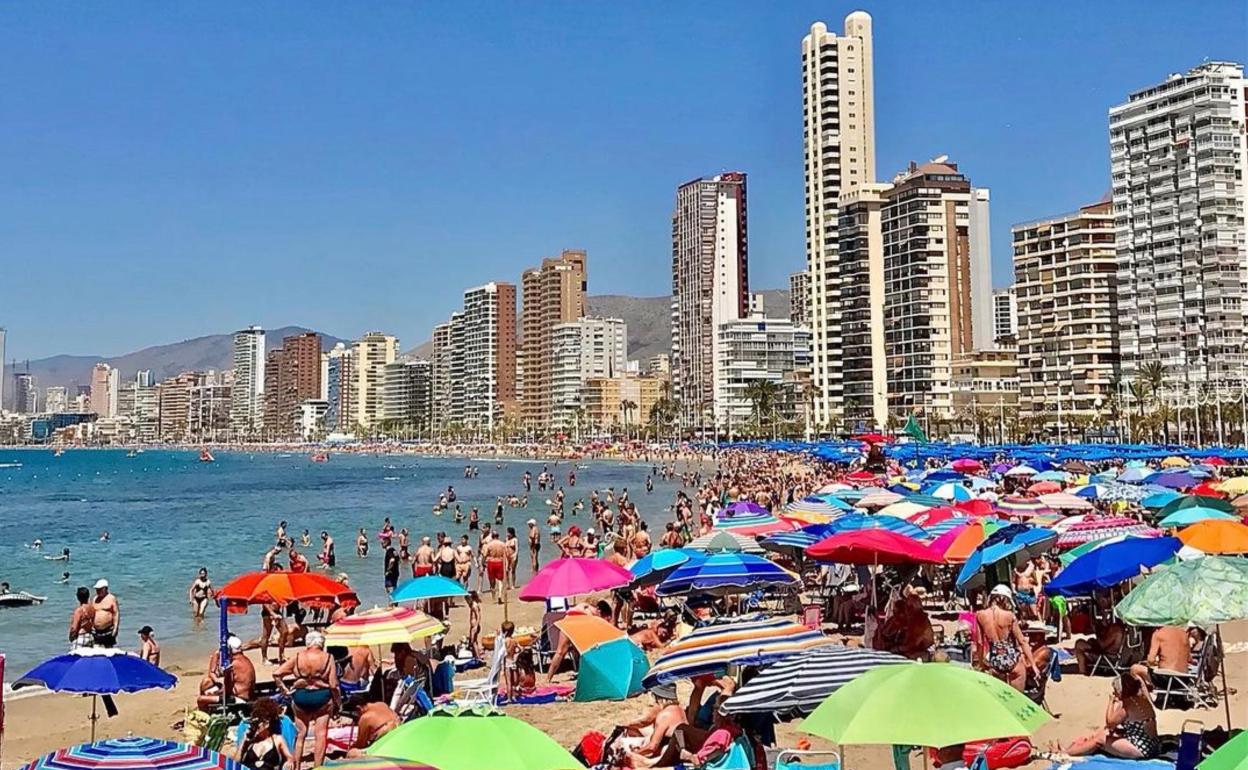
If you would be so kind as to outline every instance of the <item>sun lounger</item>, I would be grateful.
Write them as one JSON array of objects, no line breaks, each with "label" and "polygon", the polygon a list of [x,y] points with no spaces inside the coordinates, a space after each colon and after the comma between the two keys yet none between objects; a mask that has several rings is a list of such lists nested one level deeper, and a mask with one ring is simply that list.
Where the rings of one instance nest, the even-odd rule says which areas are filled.
[{"label": "sun lounger", "polygon": [[497,643],[493,651],[488,675],[484,678],[458,681],[455,682],[455,690],[459,695],[457,702],[471,704],[484,704],[495,705],[499,684],[502,674],[504,661],[507,654],[507,647],[505,643]]}]

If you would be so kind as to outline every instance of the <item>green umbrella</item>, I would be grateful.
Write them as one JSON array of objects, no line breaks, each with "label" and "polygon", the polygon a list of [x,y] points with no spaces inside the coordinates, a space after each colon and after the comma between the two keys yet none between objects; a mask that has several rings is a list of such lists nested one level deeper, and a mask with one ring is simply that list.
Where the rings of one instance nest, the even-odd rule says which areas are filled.
[{"label": "green umbrella", "polygon": [[643,651],[626,636],[593,647],[582,655],[578,671],[574,701],[622,700],[638,693],[643,689],[642,680],[649,669],[649,662]]},{"label": "green umbrella", "polygon": [[1156,515],[1160,517],[1165,517],[1177,511],[1189,508],[1198,507],[1211,508],[1226,513],[1234,514],[1234,507],[1227,501],[1217,497],[1197,495],[1186,495],[1175,499],[1159,509]]},{"label": "green umbrella", "polygon": [[546,734],[525,722],[488,709],[455,712],[437,709],[429,715],[401,725],[373,743],[365,752],[369,755],[422,763],[444,770],[583,770],[583,766],[565,749]]},{"label": "green umbrella", "polygon": [[1248,770],[1248,731],[1244,731],[1218,749],[1197,765],[1198,770]]},{"label": "green umbrella", "polygon": [[876,744],[939,747],[986,739],[1029,735],[1050,719],[1048,714],[1025,696],[1002,681],[971,669],[947,663],[923,663],[917,665],[877,667],[859,676],[824,700],[801,725],[800,729],[840,744]]}]

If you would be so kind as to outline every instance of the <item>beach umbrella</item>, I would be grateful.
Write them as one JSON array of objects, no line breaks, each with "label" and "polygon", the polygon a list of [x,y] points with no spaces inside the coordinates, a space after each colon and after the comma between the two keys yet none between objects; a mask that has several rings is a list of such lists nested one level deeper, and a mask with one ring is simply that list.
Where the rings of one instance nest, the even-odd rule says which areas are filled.
[{"label": "beach umbrella", "polygon": [[970,516],[977,517],[985,517],[995,515],[992,505],[989,501],[981,499],[971,500],[972,501],[955,502],[953,506],[957,510],[961,511]]},{"label": "beach umbrella", "polygon": [[1189,471],[1176,471],[1172,472],[1160,472],[1149,477],[1149,483],[1173,489],[1184,489],[1193,487],[1198,483],[1194,474]]},{"label": "beach umbrella", "polygon": [[711,553],[707,558],[682,565],[669,574],[656,588],[656,595],[667,596],[693,593],[734,594],[766,587],[788,587],[798,585],[798,578],[774,562],[760,556],[737,552]]},{"label": "beach umbrella", "polygon": [[924,488],[923,493],[940,499],[948,502],[965,501],[973,499],[975,495],[968,487],[956,482],[945,482]]},{"label": "beach umbrella", "polygon": [[800,726],[800,730],[842,744],[883,744],[936,747],[996,738],[1029,735],[1051,719],[1047,713],[1023,694],[1001,681],[978,671],[948,663],[920,663],[912,665],[882,666],[866,672],[828,697]]},{"label": "beach umbrella", "polygon": [[1048,482],[1052,482],[1062,484],[1067,483],[1072,477],[1070,473],[1058,470],[1047,470],[1035,475],[1032,480],[1039,483]]},{"label": "beach umbrella", "polygon": [[1090,500],[1099,499],[1109,491],[1109,485],[1102,483],[1092,483],[1080,486],[1067,490],[1072,494],[1078,497]]},{"label": "beach umbrella", "polygon": [[1196,766],[1198,770],[1248,770],[1248,729],[1227,742],[1213,752]]},{"label": "beach umbrella", "polygon": [[723,516],[750,515],[770,515],[770,511],[762,506],[754,502],[746,500],[742,500],[729,504],[716,513],[717,517]]},{"label": "beach umbrella", "polygon": [[1027,487],[1027,492],[1034,495],[1043,495],[1061,492],[1062,486],[1058,482],[1050,481],[1038,481]]},{"label": "beach umbrella", "polygon": [[633,574],[625,569],[602,559],[576,557],[554,559],[541,568],[519,592],[519,598],[523,601],[543,601],[553,597],[569,597],[595,593],[627,585],[633,581]]},{"label": "beach umbrella", "polygon": [[1181,494],[1172,490],[1162,490],[1149,494],[1140,500],[1141,507],[1152,509],[1160,509],[1174,501],[1183,498]]},{"label": "beach umbrella", "polygon": [[714,529],[718,531],[728,531],[747,536],[756,536],[794,529],[791,525],[782,521],[768,511],[753,503],[736,503],[717,513],[714,522]]},{"label": "beach umbrella", "polygon": [[1165,488],[1148,485],[1135,485],[1119,483],[1109,484],[1107,491],[1099,498],[1108,502],[1124,501],[1129,502],[1139,502]]},{"label": "beach umbrella", "polygon": [[436,709],[427,716],[409,721],[385,734],[365,750],[367,755],[419,762],[444,770],[583,770],[583,766],[555,740],[526,722],[489,709],[455,710]]},{"label": "beach umbrella", "polygon": [[807,526],[795,531],[778,533],[763,539],[760,543],[767,550],[783,552],[790,551],[804,553],[805,549],[833,533],[827,524],[816,524]]},{"label": "beach umbrella", "polygon": [[160,739],[130,736],[110,739],[59,749],[22,766],[19,770],[247,770],[242,764],[224,755],[206,748]]},{"label": "beach umbrella", "polygon": [[1007,518],[1029,518],[1053,512],[1039,500],[1014,496],[1007,496],[997,501],[995,508],[998,515]]},{"label": "beach umbrella", "polygon": [[408,607],[376,608],[350,615],[325,628],[326,646],[357,647],[370,647],[405,643],[409,644],[444,632],[445,628],[442,623],[426,614]]},{"label": "beach umbrella", "polygon": [[1091,541],[1102,540],[1120,535],[1134,535],[1142,537],[1150,537],[1160,535],[1159,531],[1143,523],[1129,517],[1111,516],[1088,516],[1084,521],[1076,522],[1064,527],[1060,524],[1053,528],[1060,534],[1054,546],[1060,550],[1070,549]]},{"label": "beach umbrella", "polygon": [[1067,565],[1080,556],[1102,546],[1130,539],[1145,539],[1159,535],[1136,535],[1127,534],[1107,536],[1103,539],[1090,541],[1069,550],[1059,555],[1059,560],[1062,565]]},{"label": "beach umbrella", "polygon": [[865,509],[882,508],[905,499],[901,495],[885,490],[881,490],[865,495],[854,503],[855,507]]},{"label": "beach umbrella", "polygon": [[1092,470],[1090,466],[1081,460],[1069,460],[1061,464],[1061,469],[1070,473],[1077,474],[1090,474]]},{"label": "beach umbrella", "polygon": [[996,519],[976,519],[968,522],[962,526],[938,535],[929,546],[929,552],[947,563],[958,563],[965,562],[975,550],[989,535],[1007,524]]},{"label": "beach umbrella", "polygon": [[829,535],[843,532],[874,529],[891,531],[918,540],[925,538],[927,533],[920,527],[904,519],[891,516],[855,514],[850,514],[839,518],[824,526]]},{"label": "beach umbrella", "polygon": [[398,587],[390,596],[394,602],[417,601],[460,596],[465,596],[469,593],[461,584],[454,580],[438,575],[426,575],[409,581]]},{"label": "beach umbrella", "polygon": [[1167,469],[1180,468],[1188,468],[1191,464],[1187,459],[1177,456],[1169,456],[1161,461],[1160,466]]},{"label": "beach umbrella", "polygon": [[336,606],[347,608],[358,606],[359,600],[353,590],[344,584],[319,573],[307,572],[270,571],[246,573],[223,585],[216,593],[216,600],[231,612],[245,612],[249,605],[274,603],[285,604],[294,601],[308,605],[325,607]]},{"label": "beach umbrella", "polygon": [[983,570],[987,567],[1007,558],[1016,557],[1030,558],[1051,548],[1057,539],[1057,533],[1047,529],[1034,527],[1022,524],[1011,524],[989,535],[984,541],[967,559],[958,575],[957,586],[959,590],[966,590],[984,582]]},{"label": "beach umbrella", "polygon": [[704,553],[684,548],[675,549],[669,548],[653,551],[637,560],[628,568],[633,577],[632,583],[633,587],[642,587],[659,583],[676,568],[694,558],[706,558]]},{"label": "beach umbrella", "polygon": [[1190,494],[1216,498],[1225,498],[1226,494],[1212,481],[1206,480],[1191,489]]},{"label": "beach umbrella", "polygon": [[1177,510],[1161,519],[1159,526],[1166,528],[1173,528],[1191,525],[1203,521],[1209,520],[1238,521],[1237,516],[1206,506],[1197,506]]},{"label": "beach umbrella", "polygon": [[1202,508],[1211,509],[1230,514],[1235,512],[1233,504],[1223,499],[1214,497],[1191,495],[1183,495],[1175,498],[1160,508],[1156,514],[1162,518],[1180,510],[1195,508]]},{"label": "beach umbrella", "polygon": [[1208,554],[1248,554],[1248,526],[1236,521],[1211,519],[1198,522],[1183,529],[1178,534],[1178,539],[1188,546]]},{"label": "beach umbrella", "polygon": [[383,757],[361,757],[352,759],[346,759],[327,762],[315,770],[438,770],[428,765]]},{"label": "beach umbrella", "polygon": [[935,563],[941,560],[914,538],[885,529],[865,529],[837,533],[807,548],[806,555],[818,561],[869,565],[890,564]]},{"label": "beach umbrella", "polygon": [[1156,472],[1145,467],[1130,467],[1117,477],[1117,482],[1128,483],[1142,483],[1147,480],[1156,475]]},{"label": "beach umbrella", "polygon": [[644,652],[628,638],[623,637],[596,645],[582,652],[578,669],[574,698],[577,702],[603,700],[622,700],[642,692],[642,680],[649,670],[649,662]]},{"label": "beach umbrella", "polygon": [[1058,573],[1044,588],[1047,594],[1070,597],[1088,595],[1096,590],[1108,588],[1138,576],[1143,568],[1151,568],[1174,557],[1182,545],[1179,539],[1171,537],[1127,538],[1093,550],[1075,559]]},{"label": "beach umbrella", "polygon": [[574,614],[565,616],[554,624],[569,640],[574,647],[580,652],[584,652],[598,645],[626,637],[626,633],[604,619],[595,615]]},{"label": "beach umbrella", "polygon": [[832,643],[821,631],[808,628],[790,618],[777,617],[776,618],[729,618],[695,629],[669,646],[653,664],[643,683],[648,689],[680,679],[720,671],[730,664],[745,665],[764,665]]},{"label": "beach umbrella", "polygon": [[950,465],[951,469],[960,473],[976,473],[983,470],[983,465],[979,460],[971,458],[962,458],[953,461]]},{"label": "beach umbrella", "polygon": [[968,518],[965,513],[955,508],[947,506],[929,508],[906,518],[911,523],[922,528],[930,535],[930,528],[935,525],[949,520],[956,519]]},{"label": "beach umbrella", "polygon": [[140,657],[115,648],[84,648],[50,658],[36,666],[12,684],[14,689],[32,686],[45,686],[49,691],[88,694],[92,695],[91,726],[91,737],[94,742],[98,717],[98,696],[137,692],[157,688],[170,689],[176,685],[177,678]]},{"label": "beach umbrella", "polygon": [[[1176,563],[1145,578],[1115,606],[1115,612],[1124,622],[1142,626],[1182,626],[1190,624],[1201,626],[1215,626],[1219,649],[1223,648],[1219,624],[1248,618],[1248,558],[1211,556]],[[1227,692],[1225,665],[1221,665],[1222,691]],[[1231,724],[1229,697],[1225,701],[1228,730]]]},{"label": "beach umbrella", "polygon": [[793,656],[769,665],[722,703],[721,710],[731,714],[756,713],[805,714],[811,711],[830,695],[860,675],[878,666],[912,663],[908,659],[891,653],[863,648],[846,647],[841,645],[827,645],[810,650],[801,655]]},{"label": "beach umbrella", "polygon": [[1089,479],[1095,483],[1105,483],[1115,481],[1118,477],[1117,472],[1111,469],[1108,469],[1092,475]]},{"label": "beach umbrella", "polygon": [[884,507],[876,513],[880,516],[890,516],[909,520],[915,515],[931,509],[933,506],[921,503],[917,503],[907,499]]},{"label": "beach umbrella", "polygon": [[749,537],[731,532],[719,531],[697,537],[685,546],[686,549],[710,553],[717,552],[729,552],[733,551],[756,554],[763,554],[763,549],[755,538]]},{"label": "beach umbrella", "polygon": [[948,532],[960,529],[970,523],[973,520],[963,517],[951,518],[923,528],[929,538],[934,540]]},{"label": "beach umbrella", "polygon": [[1058,491],[1050,493],[1041,494],[1038,499],[1040,503],[1049,508],[1057,511],[1068,510],[1093,510],[1094,506],[1085,498],[1065,492]]},{"label": "beach umbrella", "polygon": [[1237,496],[1243,494],[1248,493],[1248,476],[1238,476],[1232,478],[1223,480],[1218,484],[1218,488],[1224,493]]},{"label": "beach umbrella", "polygon": [[1011,477],[1020,477],[1035,476],[1038,472],[1036,469],[1027,465],[1018,465],[1005,471],[1003,475]]}]

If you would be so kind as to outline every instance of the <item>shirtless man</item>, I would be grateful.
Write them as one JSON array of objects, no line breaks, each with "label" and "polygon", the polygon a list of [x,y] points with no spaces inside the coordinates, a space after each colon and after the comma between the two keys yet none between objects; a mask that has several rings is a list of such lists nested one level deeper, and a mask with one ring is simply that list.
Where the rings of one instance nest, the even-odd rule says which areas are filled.
[{"label": "shirtless man", "polygon": [[385,703],[373,702],[365,705],[360,709],[357,724],[356,738],[353,746],[347,753],[347,758],[359,758],[367,756],[363,751],[384,735],[392,730],[400,724],[400,717]]},{"label": "shirtless man", "polygon": [[276,561],[277,556],[282,552],[282,545],[276,544],[265,552],[262,561],[262,571],[267,572],[271,572],[277,569]]},{"label": "shirtless man", "polygon": [[93,605],[93,630],[94,646],[99,647],[111,648],[116,646],[117,636],[120,630],[120,612],[118,600],[115,596],[109,593],[109,582],[105,579],[99,579],[94,585],[96,596]]},{"label": "shirtless man", "polygon": [[[230,652],[230,672],[233,696],[244,701],[250,701],[256,680],[255,667],[242,651],[242,640],[232,634],[227,641],[227,646]],[[216,650],[210,656],[206,672],[200,683],[200,694],[198,698],[198,704],[201,709],[207,710],[220,703],[224,679],[224,675],[220,663],[220,651]]]},{"label": "shirtless man", "polygon": [[79,603],[71,615],[69,626],[69,641],[71,650],[81,649],[93,646],[94,642],[93,630],[94,622],[94,608],[91,603],[90,591],[84,586],[77,589],[76,595]]},{"label": "shirtless man", "polygon": [[371,648],[367,646],[349,647],[348,656],[339,681],[345,697],[368,689],[373,674],[377,667]]},{"label": "shirtless man", "polygon": [[508,548],[495,534],[490,533],[482,547],[482,557],[484,570],[490,590],[494,595],[497,603],[502,604],[506,585],[506,577],[508,554]]},{"label": "shirtless man", "polygon": [[1142,679],[1146,683],[1151,685],[1150,672],[1155,669],[1170,671],[1187,672],[1191,661],[1191,646],[1186,628],[1179,626],[1165,626],[1156,629],[1152,634],[1148,654],[1144,662],[1131,666],[1131,672]]},{"label": "shirtless man", "polygon": [[465,588],[468,586],[471,577],[473,557],[473,550],[470,545],[468,535],[461,535],[460,544],[454,548],[454,558],[456,578]]},{"label": "shirtless man", "polygon": [[325,568],[332,569],[336,566],[336,561],[334,541],[327,531],[321,531],[321,538],[323,545],[319,558],[322,564]]},{"label": "shirtless man", "polygon": [[528,519],[527,524],[528,530],[527,535],[532,568],[535,573],[540,569],[539,556],[541,546],[541,533],[539,528],[535,519]]},{"label": "shirtless man", "polygon": [[430,537],[424,536],[414,554],[412,565],[413,577],[419,577],[432,574],[434,571],[434,560],[435,552],[431,545]]},{"label": "shirtless man", "polygon": [[640,559],[650,553],[652,546],[651,538],[646,525],[644,521],[639,523],[639,527],[633,536],[631,544],[634,558]]},{"label": "shirtless man", "polygon": [[1077,661],[1079,674],[1089,675],[1097,657],[1103,655],[1114,657],[1118,656],[1125,640],[1125,626],[1110,614],[1112,610],[1112,602],[1107,592],[1097,592],[1095,602],[1098,611],[1093,619],[1093,637],[1076,641],[1073,651]]},{"label": "shirtless man", "polygon": [[665,530],[660,540],[660,547],[665,548],[678,548],[684,545],[683,538],[677,530],[674,522],[668,522],[665,526]]}]

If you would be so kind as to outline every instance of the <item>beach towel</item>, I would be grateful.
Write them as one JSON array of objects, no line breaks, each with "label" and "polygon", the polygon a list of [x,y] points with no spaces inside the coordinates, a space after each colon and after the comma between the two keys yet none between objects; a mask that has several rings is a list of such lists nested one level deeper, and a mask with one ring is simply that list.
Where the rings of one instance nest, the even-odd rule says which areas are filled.
[{"label": "beach towel", "polygon": [[533,692],[520,695],[513,699],[508,696],[500,696],[500,705],[508,703],[519,705],[541,705],[556,702],[560,700],[566,700],[571,697],[575,690],[575,686],[568,684],[550,684],[536,688]]}]

